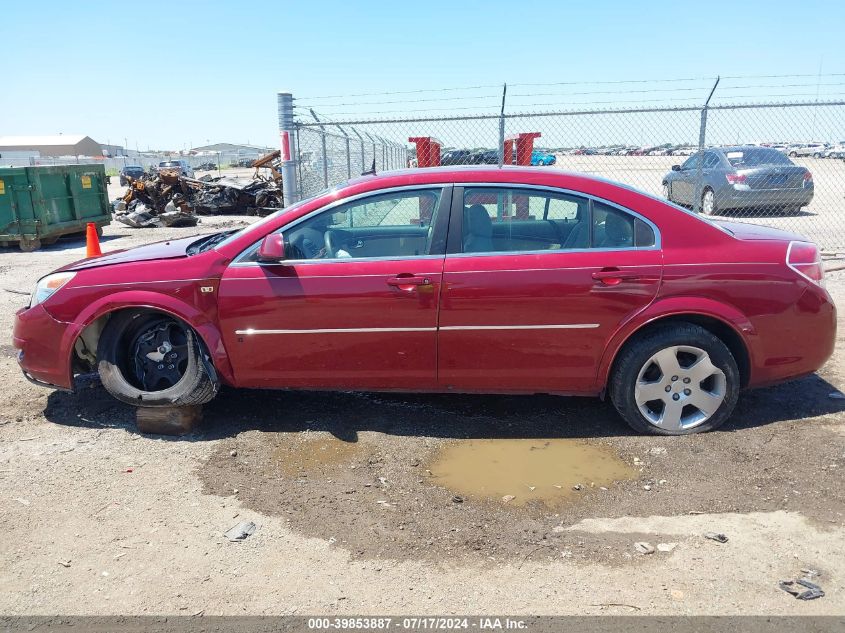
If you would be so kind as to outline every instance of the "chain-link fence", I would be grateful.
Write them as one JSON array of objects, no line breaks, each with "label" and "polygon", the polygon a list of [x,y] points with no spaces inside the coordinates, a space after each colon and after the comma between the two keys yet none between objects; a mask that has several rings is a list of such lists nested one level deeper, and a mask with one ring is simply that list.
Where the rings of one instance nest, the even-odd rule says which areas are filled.
[{"label": "chain-link fence", "polygon": [[103,157],[73,156],[51,157],[47,156],[7,158],[0,155],[0,167],[54,166],[80,164],[102,164],[108,173],[116,173],[126,166],[140,166],[146,169],[154,168],[164,161],[177,160],[184,160],[192,169],[210,171],[219,169],[224,170],[237,167],[244,168],[250,167],[253,161],[265,154],[258,150],[249,152],[236,150],[223,152],[209,152],[201,154],[155,153],[147,153],[128,156]]},{"label": "chain-link fence", "polygon": [[[629,185],[699,211],[732,220],[762,223],[801,233],[829,250],[845,248],[845,100],[806,103],[722,104],[711,106],[581,110],[424,118],[371,119],[332,121],[296,120],[295,154],[299,196],[308,196],[375,168],[377,172],[410,166],[421,167],[432,164],[531,164],[592,174]],[[430,147],[417,156],[417,147],[427,147],[411,139],[431,139]]]}]

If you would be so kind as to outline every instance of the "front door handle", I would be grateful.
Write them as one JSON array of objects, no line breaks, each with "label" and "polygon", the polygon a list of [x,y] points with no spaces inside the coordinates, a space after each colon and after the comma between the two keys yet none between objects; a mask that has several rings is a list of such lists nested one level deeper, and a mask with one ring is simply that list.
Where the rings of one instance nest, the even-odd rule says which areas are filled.
[{"label": "front door handle", "polygon": [[429,277],[403,273],[392,277],[389,277],[386,282],[389,285],[407,291],[412,291],[417,287],[431,285],[431,280]]},{"label": "front door handle", "polygon": [[643,276],[637,273],[624,272],[614,268],[607,268],[600,271],[592,273],[592,278],[604,285],[609,286],[613,286],[617,285],[623,281],[628,281],[640,279]]}]

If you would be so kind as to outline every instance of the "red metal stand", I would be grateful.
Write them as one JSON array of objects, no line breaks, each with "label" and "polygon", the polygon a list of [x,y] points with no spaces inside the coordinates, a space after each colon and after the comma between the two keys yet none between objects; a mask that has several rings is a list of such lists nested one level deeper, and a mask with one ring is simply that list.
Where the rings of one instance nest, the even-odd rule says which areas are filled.
[{"label": "red metal stand", "polygon": [[410,137],[409,142],[415,143],[417,151],[417,167],[433,167],[440,166],[441,162],[441,142],[437,139],[433,137]]}]

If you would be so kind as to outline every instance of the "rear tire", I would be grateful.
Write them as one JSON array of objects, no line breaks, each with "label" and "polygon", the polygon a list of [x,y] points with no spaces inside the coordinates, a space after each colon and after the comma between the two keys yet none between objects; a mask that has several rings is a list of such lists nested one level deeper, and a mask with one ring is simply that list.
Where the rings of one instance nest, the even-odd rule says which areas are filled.
[{"label": "rear tire", "polygon": [[736,361],[727,346],[717,337],[707,330],[694,324],[676,323],[645,333],[626,344],[614,364],[609,387],[611,400],[622,418],[637,432],[659,435],[682,435],[708,431],[719,427],[728,419],[736,404],[740,387],[740,377]]},{"label": "rear tire", "polygon": [[701,206],[701,210],[702,214],[710,216],[717,215],[719,211],[714,191],[707,186],[702,193]]},{"label": "rear tire", "polygon": [[216,376],[212,377],[213,369],[200,337],[186,324],[166,314],[145,310],[126,310],[110,318],[104,329],[98,345],[98,368],[102,384],[113,397],[132,406],[165,407],[200,405],[213,399],[219,387]]}]

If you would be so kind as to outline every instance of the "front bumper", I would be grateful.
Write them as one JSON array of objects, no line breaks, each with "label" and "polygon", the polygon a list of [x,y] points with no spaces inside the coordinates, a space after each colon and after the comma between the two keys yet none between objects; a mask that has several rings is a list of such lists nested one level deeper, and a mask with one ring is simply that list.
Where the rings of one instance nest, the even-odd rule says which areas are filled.
[{"label": "front bumper", "polygon": [[16,313],[12,343],[18,351],[18,362],[26,377],[37,384],[68,390],[73,388],[71,374],[69,350],[64,349],[64,337],[70,324],[64,323],[54,319],[40,304],[32,308],[23,308]]}]

